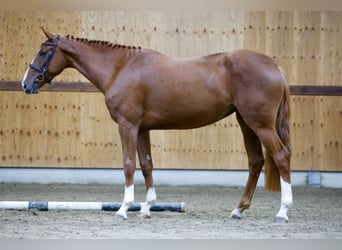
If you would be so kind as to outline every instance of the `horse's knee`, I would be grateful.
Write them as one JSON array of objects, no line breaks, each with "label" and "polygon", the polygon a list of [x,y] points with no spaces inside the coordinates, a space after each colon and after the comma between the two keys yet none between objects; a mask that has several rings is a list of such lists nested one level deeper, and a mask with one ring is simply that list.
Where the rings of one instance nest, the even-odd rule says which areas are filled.
[{"label": "horse's knee", "polygon": [[135,164],[131,163],[133,162],[128,161],[124,163],[124,173],[126,178],[133,178],[135,170]]}]

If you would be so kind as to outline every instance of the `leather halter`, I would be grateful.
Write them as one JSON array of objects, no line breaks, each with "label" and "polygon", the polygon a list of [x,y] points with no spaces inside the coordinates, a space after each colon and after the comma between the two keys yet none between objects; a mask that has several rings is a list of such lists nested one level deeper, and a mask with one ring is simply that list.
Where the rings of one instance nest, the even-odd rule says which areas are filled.
[{"label": "leather halter", "polygon": [[46,74],[47,71],[50,63],[52,59],[56,49],[60,36],[61,35],[57,35],[54,41],[54,42],[47,41],[42,44],[43,45],[52,46],[52,48],[51,52],[48,57],[46,61],[43,65],[42,67],[32,64],[29,65],[30,68],[33,69],[39,73],[39,74],[37,77],[35,82],[37,82],[39,83],[45,80],[50,84],[51,84],[51,80]]}]

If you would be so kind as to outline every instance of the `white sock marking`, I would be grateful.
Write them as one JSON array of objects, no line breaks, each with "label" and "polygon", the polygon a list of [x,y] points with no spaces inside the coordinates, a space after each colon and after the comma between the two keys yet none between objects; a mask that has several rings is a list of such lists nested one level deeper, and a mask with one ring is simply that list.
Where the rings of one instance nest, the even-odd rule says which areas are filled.
[{"label": "white sock marking", "polygon": [[156,188],[153,187],[149,188],[147,193],[146,196],[146,202],[152,202],[156,201],[157,198],[155,189]]},{"label": "white sock marking", "polygon": [[155,189],[156,188],[152,187],[148,189],[146,196],[146,202],[142,202],[141,205],[141,209],[140,211],[141,215],[145,216],[150,217],[150,209],[151,207],[155,202],[157,198]]},{"label": "white sock marking", "polygon": [[282,177],[281,178],[281,204],[280,209],[276,216],[277,217],[286,218],[284,219],[288,220],[287,214],[288,208],[292,205],[293,201],[291,184],[284,181]]},{"label": "white sock marking", "polygon": [[120,208],[116,213],[116,215],[118,215],[125,219],[127,218],[127,212],[129,208],[130,208],[133,203],[134,199],[134,185],[130,185],[132,186],[125,186],[125,190],[123,203],[122,204]]},{"label": "white sock marking", "polygon": [[132,186],[125,186],[124,202],[128,203],[129,202],[133,202],[134,200],[134,185],[130,185]]},{"label": "white sock marking", "polygon": [[292,191],[291,184],[284,181],[282,177],[281,178],[281,199],[282,203],[287,204],[288,206],[292,205]]}]

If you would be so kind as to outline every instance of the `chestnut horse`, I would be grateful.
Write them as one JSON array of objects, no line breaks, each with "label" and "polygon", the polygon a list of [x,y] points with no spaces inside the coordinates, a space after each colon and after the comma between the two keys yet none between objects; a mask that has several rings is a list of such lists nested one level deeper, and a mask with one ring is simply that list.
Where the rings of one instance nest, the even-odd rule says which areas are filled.
[{"label": "chestnut horse", "polygon": [[[51,34],[43,29],[47,39],[42,45],[26,72],[22,82],[23,89],[27,94],[38,93],[39,88],[69,67],[77,69],[81,73],[105,95],[105,101],[111,117],[118,125],[122,147],[125,182],[125,189],[123,203],[115,217],[119,219],[126,219],[128,210],[134,199],[134,174],[136,167],[136,151],[137,151],[146,186],[146,200],[141,206],[140,217],[150,218],[150,207],[157,200],[152,175],[153,168],[150,144],[150,129],[190,129],[208,125],[226,117],[235,112],[242,131],[249,162],[249,177],[241,201],[231,214],[231,218],[240,218],[243,211],[249,208],[261,170],[265,161],[265,185],[268,190],[277,191],[281,188],[281,202],[280,209],[275,218],[276,222],[288,222],[287,211],[292,202],[292,193],[290,179],[289,113],[289,91],[285,75],[279,66],[270,57],[247,50],[239,50],[226,53],[219,53],[201,57],[181,59],[170,57],[149,49],[114,44],[107,42]],[[266,158],[263,154],[262,144],[266,150]]]}]

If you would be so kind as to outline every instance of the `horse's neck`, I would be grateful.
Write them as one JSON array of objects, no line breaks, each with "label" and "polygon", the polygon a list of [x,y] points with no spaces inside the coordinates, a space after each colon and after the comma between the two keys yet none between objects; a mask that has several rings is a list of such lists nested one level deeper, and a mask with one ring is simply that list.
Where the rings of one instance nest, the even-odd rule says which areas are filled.
[{"label": "horse's neck", "polygon": [[98,46],[94,46],[83,44],[79,42],[74,42],[73,46],[67,47],[65,48],[69,55],[70,67],[75,68],[92,83],[103,92],[105,91],[107,85],[109,80],[115,72],[116,68],[115,65],[118,60],[123,56],[123,51],[116,50],[113,48],[102,48]]}]

